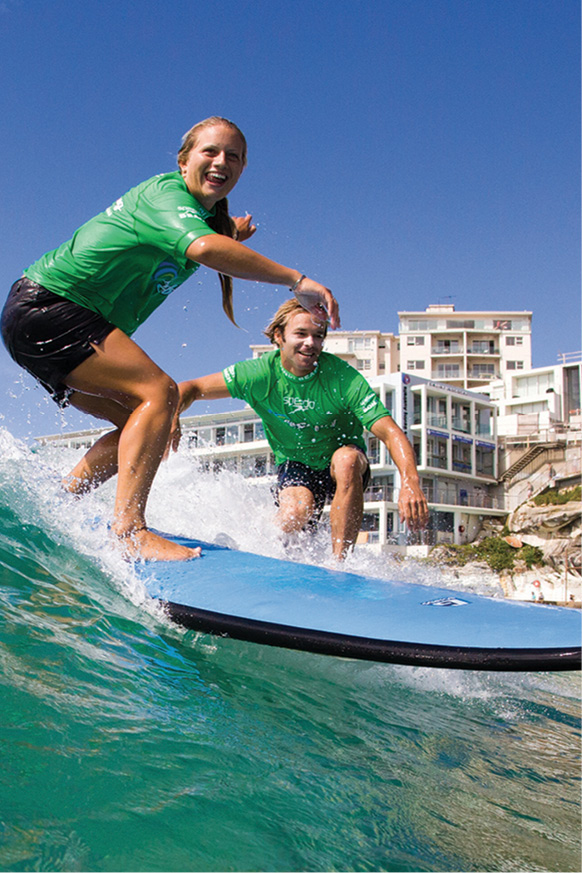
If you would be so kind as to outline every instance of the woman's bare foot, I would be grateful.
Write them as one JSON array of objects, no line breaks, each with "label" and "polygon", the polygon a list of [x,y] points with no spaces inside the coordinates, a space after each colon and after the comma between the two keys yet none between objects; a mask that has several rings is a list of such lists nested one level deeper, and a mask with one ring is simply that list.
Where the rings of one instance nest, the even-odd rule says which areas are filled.
[{"label": "woman's bare foot", "polygon": [[117,541],[121,547],[124,557],[132,559],[155,561],[186,561],[201,556],[201,547],[191,548],[177,544],[143,527],[143,528],[116,535]]}]

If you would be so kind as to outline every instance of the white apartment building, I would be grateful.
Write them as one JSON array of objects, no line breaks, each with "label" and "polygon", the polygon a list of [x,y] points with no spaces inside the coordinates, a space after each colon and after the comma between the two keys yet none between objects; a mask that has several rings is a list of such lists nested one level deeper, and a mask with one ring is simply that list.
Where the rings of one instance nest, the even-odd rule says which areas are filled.
[{"label": "white apartment building", "polygon": [[571,362],[536,368],[523,372],[507,371],[504,378],[490,383],[490,396],[498,408],[498,435],[503,436],[516,436],[546,433],[551,439],[551,434],[573,426],[580,429],[582,362],[572,360]]},{"label": "white apartment building", "polygon": [[531,366],[531,311],[470,311],[456,312],[453,304],[432,304],[423,312],[399,311],[400,357],[401,372],[415,373],[426,378],[466,389],[488,394],[491,382],[512,373],[529,370]]}]

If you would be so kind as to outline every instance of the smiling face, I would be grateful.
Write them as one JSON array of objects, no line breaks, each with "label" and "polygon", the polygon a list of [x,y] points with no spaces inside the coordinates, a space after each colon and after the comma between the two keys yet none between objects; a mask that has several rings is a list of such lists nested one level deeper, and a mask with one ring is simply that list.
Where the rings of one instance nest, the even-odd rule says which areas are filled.
[{"label": "smiling face", "polygon": [[304,311],[300,311],[290,317],[283,332],[278,328],[275,332],[275,341],[281,351],[281,364],[286,370],[299,377],[307,375],[312,372],[315,368],[325,340],[326,330],[325,323],[316,321],[310,313]]},{"label": "smiling face", "polygon": [[244,144],[236,130],[225,124],[219,123],[203,128],[198,135],[187,156],[180,165],[180,170],[190,192],[206,209],[211,210],[218,200],[228,196],[238,181],[244,167],[244,159],[245,151]]}]

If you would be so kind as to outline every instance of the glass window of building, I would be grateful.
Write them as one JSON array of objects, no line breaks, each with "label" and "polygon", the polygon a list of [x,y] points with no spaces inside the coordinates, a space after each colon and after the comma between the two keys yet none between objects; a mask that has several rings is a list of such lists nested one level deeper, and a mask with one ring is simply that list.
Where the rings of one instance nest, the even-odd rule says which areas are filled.
[{"label": "glass window of building", "polygon": [[427,422],[429,426],[447,428],[448,424],[447,415],[447,402],[446,398],[429,395],[427,398],[428,416],[428,420]]},{"label": "glass window of building", "polygon": [[471,445],[465,441],[455,440],[453,442],[453,470],[458,472],[471,473]]},{"label": "glass window of building", "polygon": [[485,446],[477,444],[476,447],[476,473],[479,475],[494,476],[494,446]]},{"label": "glass window of building", "polygon": [[453,401],[452,408],[452,428],[457,431],[467,433],[471,433],[471,414],[470,405],[462,403],[457,401]]},{"label": "glass window of building", "polygon": [[234,444],[239,442],[239,425],[228,425],[226,429],[226,444]]},{"label": "glass window of building", "polygon": [[427,466],[445,469],[447,468],[447,439],[443,437],[435,436],[432,435],[427,438]]}]

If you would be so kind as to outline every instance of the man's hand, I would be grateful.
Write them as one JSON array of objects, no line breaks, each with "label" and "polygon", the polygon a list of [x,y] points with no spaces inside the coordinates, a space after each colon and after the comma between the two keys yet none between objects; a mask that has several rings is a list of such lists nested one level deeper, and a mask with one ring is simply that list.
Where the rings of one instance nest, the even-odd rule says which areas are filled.
[{"label": "man's hand", "polygon": [[427,502],[425,496],[417,482],[410,482],[405,479],[403,479],[400,491],[398,504],[399,508],[400,519],[406,523],[410,530],[417,531],[425,528],[427,524],[429,515]]}]

